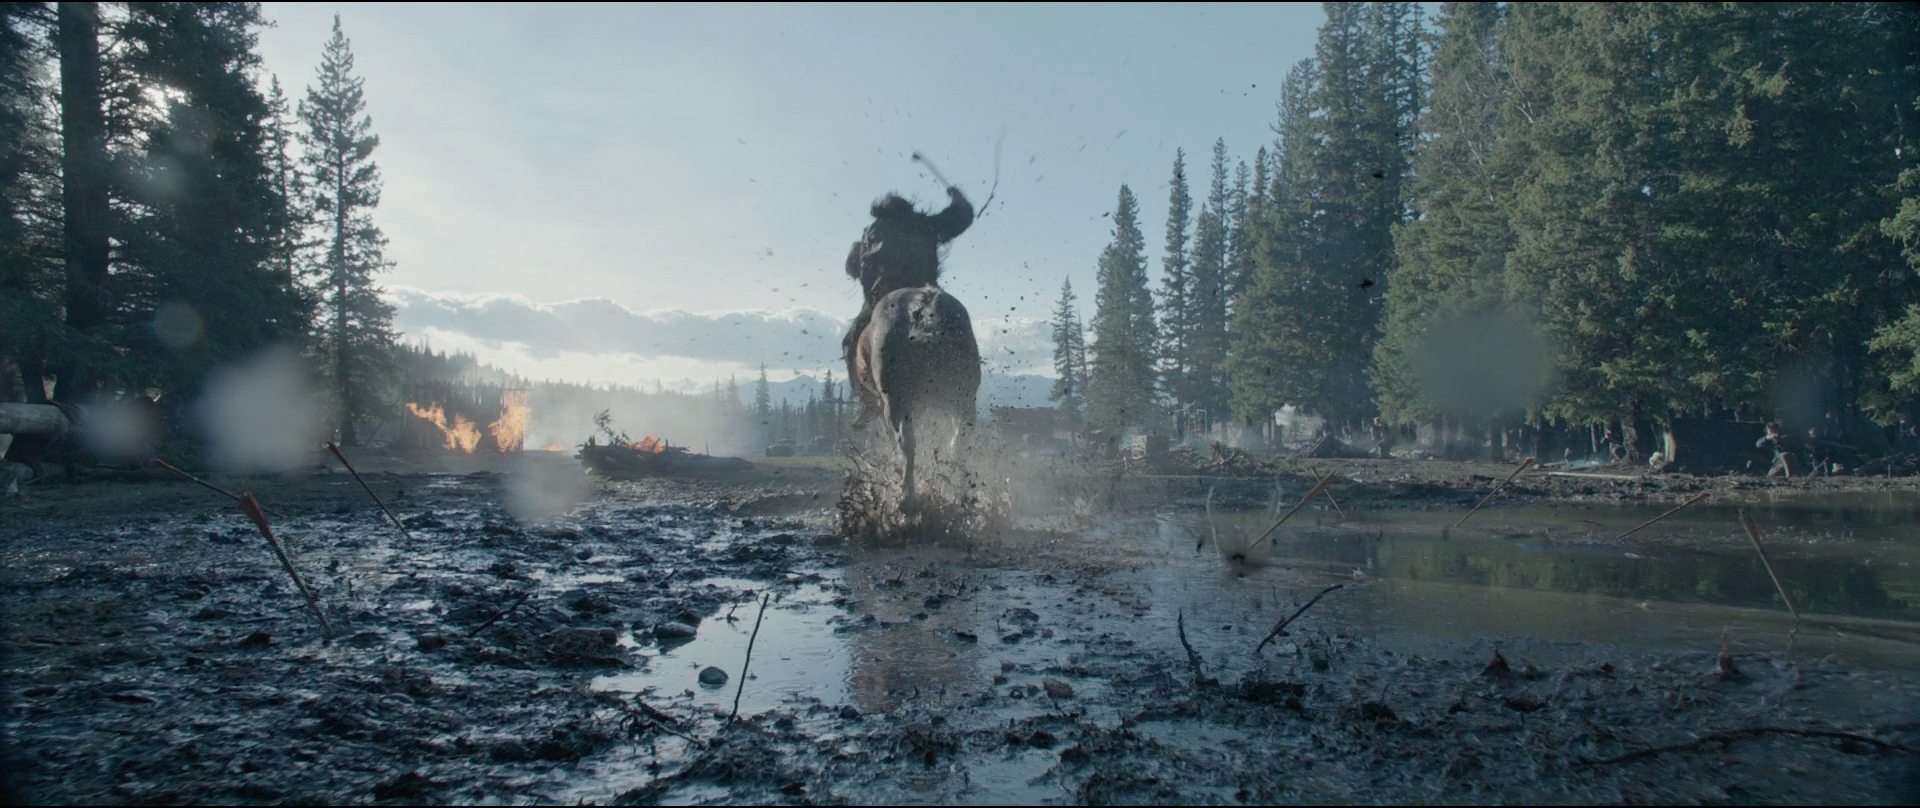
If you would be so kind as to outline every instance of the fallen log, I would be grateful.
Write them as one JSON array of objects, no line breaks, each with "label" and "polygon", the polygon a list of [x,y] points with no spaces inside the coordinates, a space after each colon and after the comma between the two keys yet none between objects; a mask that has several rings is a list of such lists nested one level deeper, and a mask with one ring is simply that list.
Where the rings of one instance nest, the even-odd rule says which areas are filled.
[{"label": "fallen log", "polygon": [[14,434],[57,435],[65,433],[72,425],[64,412],[55,406],[42,404],[12,403],[0,403],[0,434]]},{"label": "fallen log", "polygon": [[1550,471],[1544,473],[1548,476],[1581,479],[1592,479],[1616,481],[1637,482],[1642,481],[1643,477],[1631,475],[1623,475]]}]

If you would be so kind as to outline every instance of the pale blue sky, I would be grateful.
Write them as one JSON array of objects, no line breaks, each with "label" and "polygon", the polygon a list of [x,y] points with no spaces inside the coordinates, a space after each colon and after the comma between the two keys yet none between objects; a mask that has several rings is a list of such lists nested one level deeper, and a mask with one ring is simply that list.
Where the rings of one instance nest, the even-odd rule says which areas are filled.
[{"label": "pale blue sky", "polygon": [[[380,148],[386,195],[376,216],[398,267],[384,281],[431,295],[507,295],[535,307],[600,296],[637,312],[674,308],[696,313],[814,309],[845,319],[858,309],[858,292],[840,269],[848,246],[867,222],[867,203],[888,188],[943,203],[942,189],[907,158],[921,149],[980,205],[992,184],[996,138],[1004,134],[998,198],[950,253],[945,286],[968,305],[983,330],[1000,317],[1045,318],[1064,278],[1070,277],[1090,317],[1096,255],[1111,237],[1108,212],[1123,181],[1137,192],[1156,274],[1166,212],[1167,183],[1175,148],[1186,148],[1195,197],[1203,196],[1211,143],[1223,136],[1236,161],[1271,143],[1278,88],[1289,66],[1308,55],[1323,15],[1318,4],[1242,5],[471,5],[264,3],[263,58],[296,100],[310,83],[336,10],[353,45]],[[664,346],[658,356],[630,353],[614,365],[644,377],[712,364]],[[579,376],[564,363],[520,369],[535,376]],[[538,364],[540,345],[496,357]],[[821,349],[793,369],[826,366]],[[460,341],[442,330],[436,344]]]}]

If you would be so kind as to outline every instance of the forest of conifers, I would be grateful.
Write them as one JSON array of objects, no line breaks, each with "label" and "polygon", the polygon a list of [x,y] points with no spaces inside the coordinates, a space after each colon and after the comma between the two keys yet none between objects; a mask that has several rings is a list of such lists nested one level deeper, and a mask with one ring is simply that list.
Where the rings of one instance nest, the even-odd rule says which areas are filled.
[{"label": "forest of conifers", "polygon": [[1176,154],[1159,289],[1152,288],[1135,195],[1121,187],[1084,347],[1069,287],[1056,314],[1057,400],[1110,430],[1160,422],[1164,414],[1258,424],[1285,404],[1351,424],[1376,414],[1400,425],[1462,419],[1485,425],[1665,424],[1681,418],[1779,420],[1803,427],[1896,422],[1920,397],[1920,10],[1903,3],[1447,4],[1430,20],[1415,3],[1328,4],[1314,57],[1292,67],[1280,92],[1274,142],[1231,170],[1225,144],[1215,144],[1208,191],[1191,223],[1184,154]]}]

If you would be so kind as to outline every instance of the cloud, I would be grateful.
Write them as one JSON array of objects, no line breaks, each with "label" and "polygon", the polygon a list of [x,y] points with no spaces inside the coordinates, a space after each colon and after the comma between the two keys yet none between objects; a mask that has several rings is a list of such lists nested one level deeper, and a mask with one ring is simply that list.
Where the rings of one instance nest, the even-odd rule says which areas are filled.
[{"label": "cloud", "polygon": [[[396,308],[395,328],[408,335],[455,336],[516,358],[515,372],[537,378],[572,378],[583,357],[604,356],[615,366],[659,365],[664,359],[674,366],[716,365],[731,371],[742,367],[802,371],[823,370],[842,366],[840,343],[850,316],[831,315],[815,309],[695,313],[674,309],[635,311],[604,297],[543,304],[518,295],[465,295],[394,286],[387,295]],[[1052,350],[1048,323],[1031,317],[975,318],[975,330],[989,373],[1050,373]]]}]

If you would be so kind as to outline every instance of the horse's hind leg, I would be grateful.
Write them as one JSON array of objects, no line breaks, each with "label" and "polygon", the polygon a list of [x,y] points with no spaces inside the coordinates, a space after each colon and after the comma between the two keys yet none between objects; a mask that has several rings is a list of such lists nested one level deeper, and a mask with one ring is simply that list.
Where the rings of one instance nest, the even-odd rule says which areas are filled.
[{"label": "horse's hind leg", "polygon": [[901,457],[904,471],[903,480],[903,503],[912,501],[915,494],[915,442],[913,430],[913,424],[904,407],[899,406],[893,396],[882,394],[882,411],[890,427]]},{"label": "horse's hind leg", "polygon": [[902,414],[899,424],[900,445],[904,461],[903,500],[911,504],[916,498],[916,460],[917,448],[915,419],[909,414]]}]

